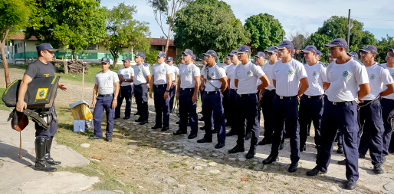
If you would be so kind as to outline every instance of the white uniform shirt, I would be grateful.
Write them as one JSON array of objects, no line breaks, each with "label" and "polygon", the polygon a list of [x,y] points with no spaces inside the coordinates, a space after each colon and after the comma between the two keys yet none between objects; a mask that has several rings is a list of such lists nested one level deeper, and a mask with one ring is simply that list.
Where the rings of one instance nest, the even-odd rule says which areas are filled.
[{"label": "white uniform shirt", "polygon": [[[387,66],[386,62],[385,64],[381,64],[381,66],[389,71],[389,73],[393,80],[394,80],[394,67],[387,67]],[[391,94],[386,96],[381,97],[386,99],[390,99],[394,100],[394,93]],[[387,88],[386,84],[385,86],[384,84],[384,89],[382,90],[386,90]]]},{"label": "white uniform shirt", "polygon": [[179,73],[179,68],[173,65],[171,66],[169,65],[170,68],[172,68],[173,73],[172,78],[173,78],[172,81],[175,82],[176,81],[176,77],[178,76],[180,72]]},{"label": "white uniform shirt", "polygon": [[226,72],[227,68],[231,66],[233,64],[227,65],[228,64],[224,64],[221,66],[224,70],[225,69]]},{"label": "white uniform shirt", "polygon": [[291,96],[295,96],[298,94],[299,80],[303,78],[307,77],[307,75],[303,64],[298,61],[292,58],[290,62],[284,63],[283,64],[281,60],[277,62],[273,65],[274,67],[272,68],[273,72],[272,79],[277,81],[276,82],[276,94],[280,96],[284,96],[286,97]]},{"label": "white uniform shirt", "polygon": [[383,90],[383,86],[394,83],[393,82],[393,80],[388,70],[381,66],[377,63],[373,64],[375,65],[369,66],[370,67],[365,66],[366,69],[368,74],[371,91],[370,93],[360,100],[374,100]]},{"label": "white uniform shirt", "polygon": [[235,71],[234,71],[237,66],[238,65],[231,64],[230,67],[227,68],[226,71],[227,76],[230,80],[230,89],[237,89],[237,87],[235,85],[235,80],[234,75],[235,77]]},{"label": "white uniform shirt", "polygon": [[[131,66],[128,68],[123,67],[118,70],[118,75],[122,75],[125,80],[128,79],[130,79],[133,75],[134,77],[134,70]],[[123,82],[122,81],[121,86],[129,86],[133,84],[133,82]]]},{"label": "white uniform shirt", "polygon": [[98,85],[98,94],[101,95],[111,94],[114,93],[114,83],[119,82],[119,80],[118,75],[114,72],[110,70],[109,70],[105,73],[104,73],[101,71],[96,74],[94,83],[97,85]]},{"label": "white uniform shirt", "polygon": [[273,70],[274,64],[270,65],[268,61],[266,64],[261,67],[261,68],[266,75],[269,81],[270,81],[270,85],[265,88],[265,89],[270,90],[272,90],[276,88],[274,87],[272,79],[273,75]]},{"label": "white uniform shirt", "polygon": [[149,68],[147,64],[144,63],[138,66],[137,63],[134,67],[134,74],[135,72],[134,83],[135,85],[139,85],[142,84],[147,83],[146,78],[146,76],[150,75]]},{"label": "white uniform shirt", "polygon": [[226,77],[226,74],[224,69],[218,66],[218,64],[216,64],[212,67],[210,67],[207,65],[208,70],[208,74],[211,78],[216,80],[208,80],[207,77],[205,68],[203,68],[202,74],[207,81],[205,84],[205,91],[216,91],[215,87],[219,89],[221,88],[221,82],[219,79]]},{"label": "white uniform shirt", "polygon": [[262,69],[258,66],[257,66],[250,61],[245,65],[241,64],[237,65],[234,71],[235,71],[234,75],[235,79],[238,79],[238,87],[237,94],[249,94],[256,93],[258,85],[258,81],[261,77],[265,75],[265,74]]},{"label": "white uniform shirt", "polygon": [[328,81],[327,80],[326,67],[321,63],[317,62],[317,63],[311,66],[308,63],[304,65],[304,67],[307,73],[308,81],[309,85],[308,89],[304,92],[305,95],[312,96],[316,96],[323,95],[324,93],[323,84]]},{"label": "white uniform shirt", "polygon": [[368,74],[365,67],[353,59],[344,64],[337,64],[335,61],[328,65],[327,70],[327,82],[330,83],[330,87],[325,91],[329,101],[336,102],[354,101],[358,96],[358,91],[359,85],[369,83]]},{"label": "white uniform shirt", "polygon": [[197,76],[200,76],[200,71],[198,67],[193,63],[191,63],[187,65],[186,64],[182,64],[179,69],[179,73],[181,82],[180,88],[194,88],[195,86],[195,79],[193,79]]},{"label": "white uniform shirt", "polygon": [[165,63],[161,64],[155,64],[152,68],[152,75],[154,76],[154,80],[153,80],[155,85],[160,85],[167,84],[168,80],[167,79],[167,74],[173,74],[173,68],[167,64]]}]

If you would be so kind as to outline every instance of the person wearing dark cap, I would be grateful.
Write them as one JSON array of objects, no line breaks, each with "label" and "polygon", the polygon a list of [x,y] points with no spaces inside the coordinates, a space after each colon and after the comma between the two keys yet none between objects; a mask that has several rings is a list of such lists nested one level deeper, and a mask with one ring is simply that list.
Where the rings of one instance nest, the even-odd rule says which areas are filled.
[{"label": "person wearing dark cap", "polygon": [[315,147],[317,148],[317,152],[319,153],[320,143],[321,119],[323,111],[324,102],[323,97],[324,92],[328,87],[326,71],[326,67],[321,63],[319,63],[316,56],[317,50],[315,46],[310,45],[301,51],[304,53],[304,57],[307,62],[304,66],[306,71],[309,85],[308,89],[306,90],[300,100],[299,113],[300,139],[300,152],[306,151],[306,142],[308,134],[307,132],[312,120],[315,130]]},{"label": "person wearing dark cap", "polygon": [[121,61],[123,61],[123,63],[124,67],[120,68],[118,71],[118,75],[120,83],[120,94],[118,98],[117,106],[115,110],[115,119],[120,118],[120,109],[124,98],[126,102],[125,113],[125,117],[122,119],[130,119],[131,109],[131,104],[133,92],[134,71],[135,70],[131,67],[130,62],[131,61],[129,57],[127,57]]},{"label": "person wearing dark cap", "polygon": [[237,134],[235,122],[236,117],[237,113],[235,112],[235,108],[237,93],[237,88],[235,85],[235,77],[234,79],[235,73],[235,67],[241,63],[238,58],[238,50],[233,50],[228,54],[230,57],[230,59],[232,63],[226,70],[226,74],[228,78],[228,82],[229,88],[228,86],[229,91],[228,98],[228,103],[232,106],[229,106],[227,124],[225,125],[229,125],[231,126],[231,130],[227,133],[226,132],[226,136],[230,136],[235,135]]},{"label": "person wearing dark cap", "polygon": [[[25,95],[28,89],[28,84],[34,79],[46,77],[54,77],[56,72],[55,68],[51,62],[52,62],[54,56],[54,52],[58,51],[58,49],[54,49],[49,43],[42,43],[36,47],[39,59],[30,64],[25,72],[19,87],[17,104],[16,105],[16,111],[21,112],[27,108],[27,103],[24,101]],[[58,170],[50,165],[58,165],[62,162],[52,160],[50,153],[51,149],[52,141],[57,131],[58,127],[58,122],[55,118],[50,124],[50,126],[46,129],[35,123],[36,136],[35,143],[36,160],[35,163],[35,170],[41,171],[52,172]],[[56,112],[54,102],[53,105],[48,111],[52,113],[56,118]],[[58,88],[64,91],[67,91],[67,88],[62,84],[58,83]]]},{"label": "person wearing dark cap", "polygon": [[154,89],[154,103],[156,115],[156,120],[155,125],[151,128],[153,129],[163,128],[161,131],[167,131],[169,128],[169,119],[170,109],[169,105],[170,95],[170,89],[172,85],[172,80],[174,72],[172,68],[167,64],[165,63],[166,53],[162,51],[160,51],[157,56],[157,63],[152,68],[152,78],[150,82],[150,90],[149,95],[151,99],[153,97],[152,92]]},{"label": "person wearing dark cap", "polygon": [[101,60],[102,71],[98,72],[95,77],[95,84],[93,92],[93,98],[92,105],[94,108],[93,116],[94,124],[94,136],[89,137],[89,139],[94,140],[103,138],[101,126],[101,118],[102,120],[104,110],[105,110],[107,119],[106,135],[106,139],[108,142],[112,142],[113,126],[113,122],[115,114],[115,109],[117,106],[117,99],[119,92],[119,78],[117,74],[109,69],[110,65],[110,59],[104,56]]},{"label": "person wearing dark cap", "polygon": [[215,146],[216,149],[219,149],[225,146],[226,131],[225,128],[225,121],[223,109],[221,101],[222,101],[222,93],[227,87],[227,78],[224,69],[218,66],[216,62],[217,55],[215,51],[209,50],[203,54],[208,65],[206,67],[203,72],[205,85],[205,93],[202,98],[202,102],[205,127],[206,132],[203,138],[197,141],[199,143],[208,143],[212,142],[212,112],[215,125],[219,127],[217,134],[218,142]]},{"label": "person wearing dark cap", "polygon": [[291,156],[290,154],[291,163],[288,169],[289,172],[296,172],[298,167],[298,162],[300,158],[300,140],[298,124],[298,103],[301,95],[308,89],[309,85],[306,72],[303,64],[291,57],[294,46],[292,42],[284,39],[278,47],[278,54],[281,60],[274,64],[273,71],[273,84],[275,87],[276,96],[274,97],[272,114],[274,126],[274,133],[272,139],[272,143],[271,152],[268,158],[263,161],[264,164],[270,164],[273,162],[278,161],[279,148],[283,135],[283,126],[285,123],[285,131],[290,136],[290,140]]},{"label": "person wearing dark cap", "polygon": [[346,160],[346,174],[347,182],[345,188],[349,190],[355,189],[357,185],[357,181],[359,177],[358,168],[358,160],[359,154],[358,150],[359,134],[359,128],[357,120],[357,108],[358,98],[362,99],[370,93],[370,89],[368,75],[365,67],[358,63],[348,55],[346,49],[348,46],[346,41],[340,37],[325,45],[330,48],[330,54],[337,60],[328,65],[327,70],[327,81],[330,85],[326,91],[326,95],[327,99],[324,105],[321,126],[321,142],[320,151],[316,161],[316,167],[306,173],[307,176],[315,176],[321,173],[327,173],[328,167],[330,163],[332,149],[338,129],[341,131],[341,138],[343,138],[344,148]]},{"label": "person wearing dark cap", "polygon": [[355,52],[351,52],[347,54],[352,57],[352,58],[358,62],[363,65],[363,63],[359,61],[359,57],[357,53]]},{"label": "person wearing dark cap", "polygon": [[172,113],[174,101],[176,90],[176,88],[177,84],[176,79],[179,74],[179,68],[173,65],[174,62],[172,57],[168,57],[166,63],[167,61],[167,63],[174,73],[172,76],[172,84],[170,90],[170,100],[169,104],[170,108],[170,113]]},{"label": "person wearing dark cap", "polygon": [[[229,111],[229,105],[228,98],[229,88],[227,87],[225,91],[222,93],[223,97],[222,104],[224,110],[224,114],[225,118],[227,121],[226,126],[229,126],[228,119],[229,121],[228,115],[230,114]],[[230,57],[227,55],[225,58],[225,65],[224,63],[221,67],[225,70],[225,73],[227,69],[232,63]]]},{"label": "person wearing dark cap", "polygon": [[135,73],[134,82],[134,93],[136,100],[137,108],[137,112],[139,113],[140,117],[136,120],[134,121],[139,122],[140,122],[140,125],[144,125],[144,124],[148,123],[149,114],[148,107],[148,91],[149,87],[148,83],[150,82],[151,76],[150,78],[150,73],[148,65],[144,62],[146,57],[145,54],[141,53],[142,52],[137,52],[135,56],[135,60],[136,64],[134,67],[134,75]]},{"label": "person wearing dark cap", "polygon": [[[391,123],[389,123],[388,118],[390,114],[394,108],[394,94],[389,94],[391,95],[383,96],[381,100],[382,111],[382,115],[385,129],[383,133],[383,158],[384,156],[383,161],[384,162],[386,158],[384,157],[388,156],[391,150],[389,149],[391,148],[390,144],[394,143],[394,141],[392,141],[392,137],[393,131],[391,125]],[[389,71],[391,77],[394,79],[394,49],[389,49],[385,59],[387,63],[383,64],[381,64],[381,66]],[[383,88],[386,89],[387,85]]]},{"label": "person wearing dark cap", "polygon": [[[238,135],[237,143],[235,147],[229,151],[229,153],[244,152],[244,145],[246,129],[250,129],[252,133],[250,148],[246,155],[246,159],[250,159],[254,157],[256,152],[256,148],[258,144],[258,140],[260,133],[260,126],[258,105],[259,101],[256,92],[259,89],[264,88],[270,84],[267,77],[260,67],[253,64],[251,62],[249,59],[250,50],[248,46],[244,45],[238,49],[238,59],[243,63],[239,65],[233,70],[235,71],[234,82],[238,89],[237,91],[236,106],[235,110],[237,114],[236,121],[235,119],[236,127],[236,131]],[[258,80],[261,80],[261,85],[258,86]]]}]

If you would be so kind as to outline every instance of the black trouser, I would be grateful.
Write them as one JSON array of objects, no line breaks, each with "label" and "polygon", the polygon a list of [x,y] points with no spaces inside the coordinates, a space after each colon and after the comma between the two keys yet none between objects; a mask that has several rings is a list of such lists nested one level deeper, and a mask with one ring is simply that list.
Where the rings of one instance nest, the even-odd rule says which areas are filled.
[{"label": "black trouser", "polygon": [[[41,137],[46,138],[44,139],[49,140],[53,137],[54,137],[58,129],[58,125],[57,121],[54,120],[47,129],[44,128],[39,125],[35,122],[35,128],[36,132],[35,134],[36,138]],[[53,109],[53,112],[56,116],[56,112],[54,103],[53,102],[53,106],[50,108]]]},{"label": "black trouser", "polygon": [[300,100],[299,113],[300,136],[300,147],[301,149],[306,145],[308,127],[312,126],[311,125],[311,121],[313,121],[314,126],[315,130],[315,144],[319,150],[320,144],[321,119],[323,112],[324,101],[322,97],[323,96],[313,96],[303,95]]},{"label": "black trouser", "polygon": [[144,119],[148,119],[149,115],[148,106],[148,88],[146,83],[142,83],[144,84],[136,85],[135,84],[134,93],[136,99],[137,107],[137,112],[140,113],[140,118],[146,120]]},{"label": "black trouser", "polygon": [[222,103],[224,111],[225,119],[228,120],[226,121],[231,123],[231,120],[227,119],[229,118],[229,99],[228,95],[229,91],[227,88],[222,94],[223,94],[223,98]]},{"label": "black trouser", "polygon": [[273,100],[276,94],[275,90],[265,90],[263,94],[263,96],[261,100],[261,105],[264,121],[264,139],[269,140],[267,141],[272,141],[273,129],[273,123],[272,110]]},{"label": "black trouser", "polygon": [[115,118],[119,118],[120,116],[120,109],[123,102],[123,100],[124,98],[126,102],[125,113],[125,117],[130,117],[131,109],[131,105],[133,90],[133,88],[130,84],[129,86],[122,86],[120,90],[120,95],[118,95],[117,106],[115,110]]},{"label": "black trouser", "polygon": [[244,146],[245,136],[246,133],[245,129],[248,129],[252,131],[252,133],[250,149],[255,149],[258,144],[258,140],[260,132],[260,128],[258,104],[258,98],[256,94],[252,93],[252,94],[237,95],[236,100],[236,111],[237,115],[236,120],[236,131],[238,135],[237,145],[242,147]]},{"label": "black trouser", "polygon": [[176,92],[176,86],[172,85],[170,88],[169,96],[170,100],[169,103],[170,113],[172,113],[173,109],[174,100]]}]

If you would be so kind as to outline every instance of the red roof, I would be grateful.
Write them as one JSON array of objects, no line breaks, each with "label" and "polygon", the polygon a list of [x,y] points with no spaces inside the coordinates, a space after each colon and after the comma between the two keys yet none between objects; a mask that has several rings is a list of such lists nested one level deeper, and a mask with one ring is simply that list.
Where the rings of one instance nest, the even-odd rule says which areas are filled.
[{"label": "red roof", "polygon": [[[13,35],[8,39],[12,40],[24,40],[25,39],[25,35],[21,33],[14,35]],[[39,40],[34,36],[33,36],[28,39],[29,40]]]},{"label": "red roof", "polygon": [[[165,46],[167,41],[167,39],[161,38],[151,38],[152,40],[150,44],[153,45],[160,45]],[[170,39],[169,44],[169,46],[175,46],[174,43],[174,39]]]}]

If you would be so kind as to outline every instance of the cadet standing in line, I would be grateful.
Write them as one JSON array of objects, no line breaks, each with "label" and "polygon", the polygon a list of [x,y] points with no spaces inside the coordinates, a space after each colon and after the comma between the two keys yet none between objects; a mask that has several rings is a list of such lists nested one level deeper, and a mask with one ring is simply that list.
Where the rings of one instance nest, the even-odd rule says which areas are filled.
[{"label": "cadet standing in line", "polygon": [[94,108],[93,116],[94,124],[94,136],[88,138],[92,140],[98,139],[102,139],[101,120],[105,109],[107,121],[106,134],[106,139],[108,142],[112,142],[113,124],[115,109],[117,106],[117,99],[119,92],[120,87],[119,84],[119,79],[117,74],[109,69],[110,65],[110,61],[107,57],[103,57],[101,60],[102,71],[98,72],[95,77],[95,84],[93,92],[93,98],[92,105]]},{"label": "cadet standing in line", "polygon": [[120,90],[120,94],[118,98],[117,106],[115,110],[115,119],[120,118],[120,109],[124,98],[126,102],[125,113],[125,117],[122,119],[130,119],[131,110],[131,106],[133,91],[134,71],[134,70],[130,65],[130,61],[131,61],[129,57],[127,57],[121,61],[123,61],[123,63],[124,67],[123,67],[118,70],[118,74],[119,80],[121,84]]},{"label": "cadet standing in line", "polygon": [[278,56],[282,59],[273,65],[273,84],[276,89],[276,95],[273,102],[273,109],[272,113],[274,125],[274,132],[272,142],[271,152],[268,158],[263,161],[264,164],[270,164],[273,162],[278,160],[279,148],[283,135],[283,126],[285,122],[285,131],[290,137],[291,157],[290,155],[291,163],[288,169],[289,172],[293,172],[297,171],[298,163],[300,156],[300,140],[298,124],[298,104],[300,97],[307,89],[309,85],[306,72],[304,66],[298,61],[292,58],[291,56],[294,46],[292,42],[285,39],[278,47]]},{"label": "cadet standing in line", "polygon": [[160,51],[157,56],[157,63],[152,68],[152,78],[150,82],[150,92],[149,94],[150,98],[153,98],[152,92],[154,89],[154,101],[156,116],[156,120],[155,125],[151,128],[153,129],[163,128],[161,131],[167,131],[169,128],[169,116],[170,112],[169,103],[169,96],[170,88],[172,84],[172,77],[174,73],[172,69],[169,65],[165,63],[166,54],[162,51]]},{"label": "cadet standing in line", "polygon": [[206,133],[203,138],[197,141],[199,143],[208,143],[212,142],[212,112],[214,115],[214,121],[215,125],[219,127],[217,134],[218,142],[215,146],[216,149],[219,149],[225,146],[226,133],[225,126],[225,121],[223,109],[221,101],[222,101],[222,92],[226,89],[227,85],[227,78],[224,69],[219,67],[216,61],[217,56],[216,52],[212,50],[208,50],[204,55],[205,59],[208,64],[203,72],[205,82],[205,93],[202,99],[203,104],[203,113],[205,120],[205,129]]},{"label": "cadet standing in line", "polygon": [[356,188],[359,176],[358,169],[358,156],[359,128],[357,120],[357,106],[358,98],[363,98],[370,93],[370,89],[368,75],[365,67],[357,62],[348,55],[346,49],[348,46],[346,41],[340,37],[325,45],[330,48],[330,52],[332,57],[336,58],[336,61],[330,64],[327,68],[327,80],[330,85],[326,92],[327,99],[324,108],[321,125],[321,144],[319,156],[317,156],[316,167],[306,173],[307,176],[315,176],[320,173],[326,173],[330,162],[332,149],[338,129],[341,131],[341,137],[343,139],[346,161],[346,179],[347,177],[346,189],[352,190]]},{"label": "cadet standing in line", "polygon": [[227,133],[226,132],[226,136],[230,136],[235,135],[237,134],[235,122],[236,117],[237,113],[235,111],[236,100],[237,94],[237,87],[236,87],[234,82],[235,80],[234,76],[235,72],[235,68],[236,66],[242,63],[238,60],[238,52],[237,50],[233,50],[228,54],[232,63],[226,70],[226,72],[228,79],[229,88],[228,99],[228,103],[230,104],[228,112],[228,121],[227,121],[230,125],[231,126],[231,130]]},{"label": "cadet standing in line", "polygon": [[[258,105],[259,101],[256,92],[259,87],[264,88],[270,84],[268,79],[260,67],[253,64],[249,59],[250,50],[248,46],[244,45],[238,49],[238,58],[242,63],[234,68],[234,81],[235,85],[238,89],[237,91],[236,106],[235,110],[237,114],[236,121],[236,131],[238,135],[237,145],[232,149],[228,153],[244,152],[244,145],[246,129],[251,129],[252,133],[252,137],[249,151],[245,157],[249,159],[253,158],[256,152],[256,148],[258,144],[258,141],[260,133],[260,129],[259,112]],[[258,82],[259,79],[262,85],[258,86]]]},{"label": "cadet standing in line", "polygon": [[[229,91],[228,87],[227,87],[225,91],[223,93],[222,105],[224,110],[224,114],[226,121],[226,126],[230,126],[230,123],[228,118],[229,112],[229,108],[228,95]],[[221,67],[226,71],[231,64],[232,64],[231,61],[230,57],[227,55],[225,58],[225,65],[224,63]],[[226,85],[228,86],[228,84]]]},{"label": "cadet standing in line", "polygon": [[[384,158],[389,155],[389,150],[391,142],[392,137],[392,133],[393,131],[391,125],[388,121],[388,118],[391,111],[394,110],[394,94],[389,94],[391,95],[383,96],[381,100],[382,111],[382,115],[385,129],[382,138],[383,136],[383,163],[386,159]],[[380,65],[389,71],[391,77],[394,79],[394,49],[389,49],[385,59],[387,63]],[[388,87],[386,86],[383,88],[385,89]]]},{"label": "cadet standing in line", "polygon": [[179,74],[179,68],[173,65],[174,62],[172,57],[168,57],[167,60],[167,64],[171,67],[173,72],[174,72],[173,76],[172,83],[170,90],[170,100],[169,104],[170,108],[170,113],[172,113],[174,100],[176,91],[177,84],[176,80]]},{"label": "cadet standing in line", "polygon": [[134,90],[136,101],[137,107],[137,111],[140,115],[139,119],[135,120],[136,122],[140,122],[140,125],[144,125],[144,124],[148,123],[149,112],[148,109],[148,91],[149,87],[148,83],[150,82],[150,73],[148,65],[144,62],[146,57],[143,53],[139,52],[137,52],[135,56],[135,62],[137,63],[134,67],[135,78],[134,81]]},{"label": "cadet standing in line", "polygon": [[198,129],[198,116],[196,111],[197,105],[197,94],[199,89],[200,75],[200,71],[198,67],[192,62],[193,53],[190,49],[186,49],[186,50],[182,52],[183,58],[185,60],[185,64],[182,64],[179,69],[179,78],[177,86],[177,93],[176,95],[179,100],[179,110],[180,118],[179,129],[172,134],[176,135],[187,134],[188,114],[190,118],[189,122],[191,127],[191,132],[187,139],[192,139],[197,137]]}]

